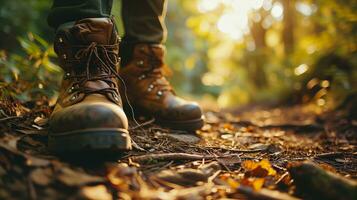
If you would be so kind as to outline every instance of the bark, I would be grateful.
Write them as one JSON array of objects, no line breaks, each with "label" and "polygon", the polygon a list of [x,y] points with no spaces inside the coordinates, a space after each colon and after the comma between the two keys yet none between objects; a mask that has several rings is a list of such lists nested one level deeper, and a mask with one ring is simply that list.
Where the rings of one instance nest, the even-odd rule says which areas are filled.
[{"label": "bark", "polygon": [[295,20],[294,22],[295,14],[295,10],[294,6],[295,4],[295,0],[283,0],[281,1],[284,9],[283,20],[284,26],[282,36],[284,47],[284,51],[286,55],[291,54],[293,50],[294,46],[294,34]]},{"label": "bark", "polygon": [[357,184],[355,181],[347,179],[341,176],[326,171],[315,164],[308,162],[304,162],[295,164],[289,168],[290,174],[293,179],[298,191],[308,195],[315,199],[319,199],[352,200],[357,199]]}]

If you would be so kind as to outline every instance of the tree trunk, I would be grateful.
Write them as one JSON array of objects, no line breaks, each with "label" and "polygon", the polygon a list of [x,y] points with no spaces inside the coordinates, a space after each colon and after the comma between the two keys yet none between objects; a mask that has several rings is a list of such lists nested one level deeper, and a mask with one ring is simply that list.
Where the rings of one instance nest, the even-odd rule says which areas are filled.
[{"label": "tree trunk", "polygon": [[284,26],[282,35],[284,47],[284,51],[286,55],[288,55],[292,53],[294,46],[294,29],[295,21],[294,23],[295,14],[295,10],[294,6],[295,4],[295,0],[283,0],[281,1],[284,9],[283,20],[283,22]]}]

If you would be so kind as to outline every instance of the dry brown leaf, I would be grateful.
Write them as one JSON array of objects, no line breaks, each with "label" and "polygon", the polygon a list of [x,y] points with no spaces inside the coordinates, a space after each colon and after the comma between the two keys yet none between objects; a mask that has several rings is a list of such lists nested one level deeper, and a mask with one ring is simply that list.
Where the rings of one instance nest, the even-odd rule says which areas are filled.
[{"label": "dry brown leaf", "polygon": [[207,182],[208,179],[216,172],[220,169],[219,164],[216,162],[212,162],[210,163],[205,165],[198,169],[191,169],[189,168],[177,170],[166,170],[162,171],[159,173],[154,177],[153,178],[159,181],[161,180],[167,182],[172,183],[183,186],[192,185],[196,185],[197,182]]},{"label": "dry brown leaf", "polygon": [[45,169],[41,168],[37,168],[30,173],[30,177],[33,182],[38,185],[44,186],[48,185],[52,182],[53,176],[52,178],[53,174],[51,170],[52,169],[47,168]]},{"label": "dry brown leaf", "polygon": [[81,193],[84,194],[82,195],[88,199],[93,200],[111,200],[113,199],[111,194],[108,192],[107,188],[103,185],[100,185],[96,186],[86,186],[81,189]]},{"label": "dry brown leaf", "polygon": [[272,167],[269,161],[265,159],[264,159],[259,162],[255,162],[251,160],[247,160],[242,162],[242,166],[246,171],[246,176],[250,177],[251,176],[258,177],[275,176],[276,174],[276,172]]},{"label": "dry brown leaf", "polygon": [[259,150],[263,151],[268,149],[269,147],[269,145],[268,144],[256,143],[257,144],[253,144],[249,146],[248,145],[248,149],[253,150]]},{"label": "dry brown leaf", "polygon": [[265,180],[264,178],[257,178],[252,181],[252,185],[253,189],[255,189],[257,191],[261,189],[263,187]]},{"label": "dry brown leaf", "polygon": [[58,174],[58,179],[63,183],[69,186],[81,186],[89,184],[102,183],[106,180],[105,179],[101,177],[87,174],[83,172],[79,171],[75,171],[69,168],[65,167],[63,168],[62,168],[59,175]]},{"label": "dry brown leaf", "polygon": [[122,163],[118,165],[111,166],[108,173],[107,174],[107,178],[112,185],[116,188],[122,191],[128,191],[130,186],[135,186],[135,188],[139,188],[138,184],[135,181],[136,176],[138,176],[137,168],[133,167],[129,167],[126,163]]},{"label": "dry brown leaf", "polygon": [[226,166],[233,165],[240,163],[241,163],[241,157],[240,159],[239,155],[232,155],[231,157],[227,157],[217,158],[217,161],[221,164]]}]

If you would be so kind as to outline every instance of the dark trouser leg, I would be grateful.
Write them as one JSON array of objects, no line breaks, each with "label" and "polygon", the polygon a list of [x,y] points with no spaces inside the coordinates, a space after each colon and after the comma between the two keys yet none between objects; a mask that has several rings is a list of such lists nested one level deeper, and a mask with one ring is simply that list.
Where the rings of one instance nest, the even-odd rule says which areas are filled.
[{"label": "dark trouser leg", "polygon": [[86,18],[91,18],[110,17],[110,14],[113,0],[54,0],[50,13],[48,17],[48,22],[50,26],[56,29],[62,24],[69,22],[75,21]]},{"label": "dark trouser leg", "polygon": [[125,33],[124,40],[129,42],[142,43],[161,43],[165,41],[166,35],[166,28],[164,23],[164,19],[166,14],[166,0],[122,0],[122,17],[124,25]]},{"label": "dark trouser leg", "polygon": [[122,66],[125,66],[130,59],[135,44],[140,43],[146,43],[159,44],[165,42],[167,33],[166,28],[164,21],[166,13],[167,1],[165,0],[122,0],[122,18],[124,26],[125,34],[122,44],[120,48],[120,52],[122,59]]}]

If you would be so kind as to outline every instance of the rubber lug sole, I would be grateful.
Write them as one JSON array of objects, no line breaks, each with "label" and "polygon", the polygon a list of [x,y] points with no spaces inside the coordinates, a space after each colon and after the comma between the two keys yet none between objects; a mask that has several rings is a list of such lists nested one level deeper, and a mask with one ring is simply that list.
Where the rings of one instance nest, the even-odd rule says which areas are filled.
[{"label": "rubber lug sole", "polygon": [[132,149],[131,148],[131,140],[128,131],[124,129],[86,129],[82,130],[60,133],[49,133],[48,143],[48,147],[50,151],[59,154],[71,152],[75,153],[78,152],[120,152]]},{"label": "rubber lug sole", "polygon": [[181,130],[190,132],[198,130],[202,128],[204,124],[204,121],[203,117],[201,118],[191,120],[179,121],[172,121],[157,119],[155,123],[156,123],[165,127],[167,127],[174,130]]}]

